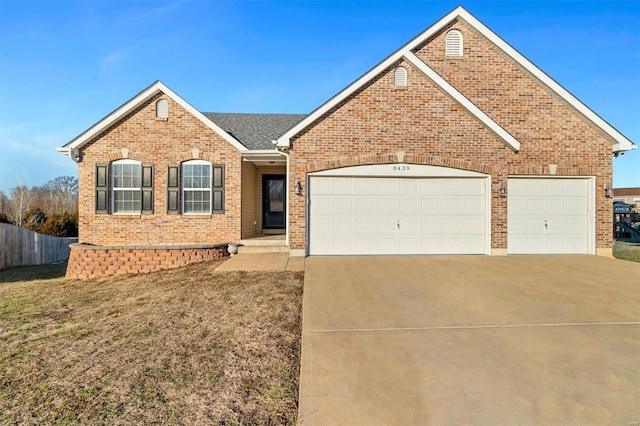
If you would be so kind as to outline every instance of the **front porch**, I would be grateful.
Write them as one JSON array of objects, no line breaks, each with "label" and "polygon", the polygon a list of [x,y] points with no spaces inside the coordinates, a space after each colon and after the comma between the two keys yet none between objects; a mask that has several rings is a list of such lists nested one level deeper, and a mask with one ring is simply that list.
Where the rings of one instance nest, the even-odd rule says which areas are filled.
[{"label": "front porch", "polygon": [[250,238],[242,239],[238,248],[238,254],[257,253],[289,253],[288,246],[286,242],[286,236],[283,229],[282,234],[268,234],[258,235]]}]

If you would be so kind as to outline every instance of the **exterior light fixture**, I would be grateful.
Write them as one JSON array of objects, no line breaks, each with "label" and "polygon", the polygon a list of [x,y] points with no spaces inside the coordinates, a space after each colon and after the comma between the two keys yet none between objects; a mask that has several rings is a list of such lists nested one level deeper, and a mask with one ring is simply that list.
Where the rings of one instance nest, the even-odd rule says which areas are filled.
[{"label": "exterior light fixture", "polygon": [[504,184],[501,184],[499,188],[499,194],[500,198],[505,198],[507,190]]},{"label": "exterior light fixture", "polygon": [[607,198],[611,198],[613,194],[612,187],[610,185],[606,185],[605,188],[605,197]]},{"label": "exterior light fixture", "polygon": [[297,181],[297,182],[294,189],[295,189],[295,194],[298,195],[302,195],[302,185],[300,181]]}]

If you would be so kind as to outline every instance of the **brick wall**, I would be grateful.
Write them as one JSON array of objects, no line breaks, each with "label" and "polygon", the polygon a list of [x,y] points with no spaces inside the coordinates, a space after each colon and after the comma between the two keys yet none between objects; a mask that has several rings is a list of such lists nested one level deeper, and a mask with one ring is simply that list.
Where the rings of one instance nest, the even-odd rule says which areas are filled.
[{"label": "brick wall", "polygon": [[[79,164],[80,205],[79,216],[79,242],[100,245],[109,245],[199,243],[217,244],[240,240],[241,224],[241,158],[238,150],[167,96],[158,94],[96,137],[82,149],[83,160]],[[138,215],[95,214],[95,166],[99,163],[106,163],[125,158],[134,159],[154,166],[154,213]],[[169,165],[178,165],[185,160],[201,159],[225,166],[225,214],[197,215],[179,215],[167,213],[167,170]],[[155,106],[158,99],[166,99],[169,104],[169,119],[156,119]]]},{"label": "brick wall", "polygon": [[[557,164],[556,175],[579,176],[596,176],[596,248],[605,249],[612,247],[611,226],[611,201],[604,196],[604,187],[612,181],[611,140],[584,120],[581,115],[511,60],[491,43],[462,22],[456,22],[447,29],[458,28],[464,36],[464,56],[453,58],[444,56],[444,30],[418,48],[413,52],[522,143],[520,151],[516,152],[409,63],[400,60],[293,138],[290,154],[290,183],[304,181],[307,172],[354,165],[390,163],[398,161],[397,152],[405,152],[403,162],[444,166],[492,174],[491,204],[492,208],[491,245],[493,249],[505,249],[507,244],[507,199],[499,197],[499,186],[506,186],[508,175],[550,175],[549,164]],[[305,248],[305,197],[295,197],[291,186],[289,239],[291,249]],[[407,68],[408,87],[394,88],[393,71],[397,65]]]},{"label": "brick wall", "polygon": [[66,275],[66,278],[75,279],[85,279],[116,275],[145,273],[181,267],[189,264],[219,259],[228,256],[226,245],[208,246],[95,246],[80,244],[72,244]]}]

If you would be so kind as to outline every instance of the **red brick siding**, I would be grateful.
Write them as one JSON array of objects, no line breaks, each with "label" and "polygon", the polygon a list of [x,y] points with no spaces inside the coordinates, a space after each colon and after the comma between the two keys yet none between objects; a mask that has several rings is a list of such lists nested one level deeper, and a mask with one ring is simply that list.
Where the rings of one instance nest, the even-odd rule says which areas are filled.
[{"label": "red brick siding", "polygon": [[[201,243],[223,243],[240,240],[241,200],[241,158],[238,150],[167,96],[159,94],[139,107],[98,136],[83,148],[83,160],[79,165],[80,203],[79,242],[100,245]],[[155,213],[148,215],[129,215],[95,214],[95,164],[114,161],[123,158],[129,158],[154,165],[154,199]],[[167,215],[167,167],[190,159],[202,159],[225,166],[225,214],[199,215]],[[155,103],[162,98],[169,102],[169,118],[165,120],[155,118]]]},{"label": "red brick siding", "polygon": [[[540,86],[539,82],[508,60],[487,41],[461,24],[452,26],[461,30],[464,37],[464,57],[447,59],[444,55],[444,31],[416,50],[416,54],[491,117],[523,143],[517,153],[410,64],[400,60],[292,139],[289,236],[291,249],[304,248],[306,235],[304,197],[293,196],[293,183],[304,179],[307,172],[353,165],[389,163],[397,161],[395,154],[401,151],[406,153],[404,162],[445,166],[488,173],[492,176],[492,200],[491,247],[504,250],[507,244],[507,199],[499,197],[498,190],[501,185],[506,185],[507,175],[549,175],[548,164],[557,164],[557,175],[596,176],[596,248],[611,248],[611,202],[604,197],[604,186],[612,181],[611,142],[585,122],[572,108]],[[393,86],[393,69],[400,64],[407,69],[408,86],[405,90]]]},{"label": "red brick siding", "polygon": [[[461,19],[416,49],[414,53],[424,61],[488,115],[522,143],[520,151],[509,156],[506,167],[510,175],[542,175],[548,173],[548,164],[558,164],[557,175],[596,175],[596,248],[612,248],[611,222],[612,218],[612,202],[604,196],[605,186],[612,184],[612,141],[571,106]],[[452,59],[444,56],[444,39],[448,29],[459,29],[464,37],[464,55],[462,59]]]},{"label": "red brick siding", "polygon": [[199,247],[174,247],[150,246],[146,247],[134,246],[90,246],[79,244],[72,245],[66,274],[66,278],[75,279],[87,279],[115,275],[145,273],[181,267],[189,264],[219,259],[229,255],[225,246]]}]

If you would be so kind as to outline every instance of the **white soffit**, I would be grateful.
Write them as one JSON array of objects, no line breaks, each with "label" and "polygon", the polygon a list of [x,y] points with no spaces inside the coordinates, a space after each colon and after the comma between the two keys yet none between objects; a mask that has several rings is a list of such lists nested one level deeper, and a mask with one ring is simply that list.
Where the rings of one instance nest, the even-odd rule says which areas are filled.
[{"label": "white soffit", "polygon": [[157,81],[118,108],[87,130],[63,146],[58,148],[57,151],[68,154],[80,148],[96,136],[122,118],[148,99],[160,92],[164,93],[208,127],[240,151],[246,151],[247,148],[210,120],[161,82]]},{"label": "white soffit", "polygon": [[304,119],[277,139],[277,145],[281,147],[288,147],[291,138],[314,122],[369,81],[429,38],[434,35],[455,19],[461,18],[507,54],[543,83],[554,91],[574,108],[616,141],[612,146],[613,152],[617,152],[631,150],[637,148],[632,142],[576,98],[559,84],[522,55],[463,8],[459,6],[395,52],[310,114]]}]

